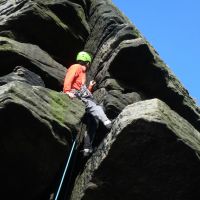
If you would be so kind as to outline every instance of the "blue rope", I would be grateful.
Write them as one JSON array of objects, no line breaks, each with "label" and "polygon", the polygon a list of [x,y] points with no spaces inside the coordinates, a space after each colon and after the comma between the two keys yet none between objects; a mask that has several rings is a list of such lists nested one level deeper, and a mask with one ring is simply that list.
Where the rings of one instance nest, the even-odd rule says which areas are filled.
[{"label": "blue rope", "polygon": [[58,190],[56,196],[54,200],[57,200],[60,193],[60,190],[62,186],[63,182],[67,169],[68,169],[72,154],[75,146],[76,140],[77,139],[75,139],[72,146],[69,157],[68,158],[67,165],[66,163],[65,169],[63,173],[63,174]]}]

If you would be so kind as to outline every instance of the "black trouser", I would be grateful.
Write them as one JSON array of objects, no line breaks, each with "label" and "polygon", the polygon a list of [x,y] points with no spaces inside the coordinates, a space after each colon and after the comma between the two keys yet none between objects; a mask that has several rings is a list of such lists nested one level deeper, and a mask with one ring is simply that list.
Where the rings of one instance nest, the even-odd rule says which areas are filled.
[{"label": "black trouser", "polygon": [[99,123],[99,120],[95,119],[91,114],[87,113],[86,116],[87,131],[84,136],[84,149],[92,149],[92,144],[95,137],[96,131],[98,127]]}]

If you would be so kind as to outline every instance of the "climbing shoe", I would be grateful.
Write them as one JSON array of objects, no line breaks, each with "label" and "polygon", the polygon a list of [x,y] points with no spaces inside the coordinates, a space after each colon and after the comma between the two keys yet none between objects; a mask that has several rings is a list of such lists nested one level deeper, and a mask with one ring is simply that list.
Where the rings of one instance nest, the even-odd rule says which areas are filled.
[{"label": "climbing shoe", "polygon": [[84,157],[88,157],[93,151],[92,149],[88,149],[86,148],[82,150],[83,154]]},{"label": "climbing shoe", "polygon": [[104,123],[104,125],[109,131],[112,127],[112,121],[108,120],[107,119]]}]

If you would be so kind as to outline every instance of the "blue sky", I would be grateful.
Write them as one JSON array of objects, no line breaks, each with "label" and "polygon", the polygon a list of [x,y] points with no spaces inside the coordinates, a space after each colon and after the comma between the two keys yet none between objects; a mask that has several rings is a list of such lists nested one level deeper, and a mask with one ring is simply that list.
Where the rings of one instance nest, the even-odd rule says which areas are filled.
[{"label": "blue sky", "polygon": [[165,1],[161,0],[111,0],[129,19],[139,30],[142,35],[149,41],[159,54],[162,60],[168,65],[171,70],[181,82],[185,88],[189,91],[190,96],[200,105],[200,41],[200,0],[169,0]]}]

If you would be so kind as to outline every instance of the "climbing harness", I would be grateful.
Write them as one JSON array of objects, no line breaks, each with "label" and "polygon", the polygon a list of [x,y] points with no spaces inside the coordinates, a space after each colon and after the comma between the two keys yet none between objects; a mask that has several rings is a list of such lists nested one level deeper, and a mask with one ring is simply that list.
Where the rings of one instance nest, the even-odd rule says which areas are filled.
[{"label": "climbing harness", "polygon": [[75,95],[76,97],[80,99],[84,98],[88,98],[93,99],[93,96],[86,86],[85,84],[81,86],[80,90],[77,90],[73,89],[72,91]]}]

